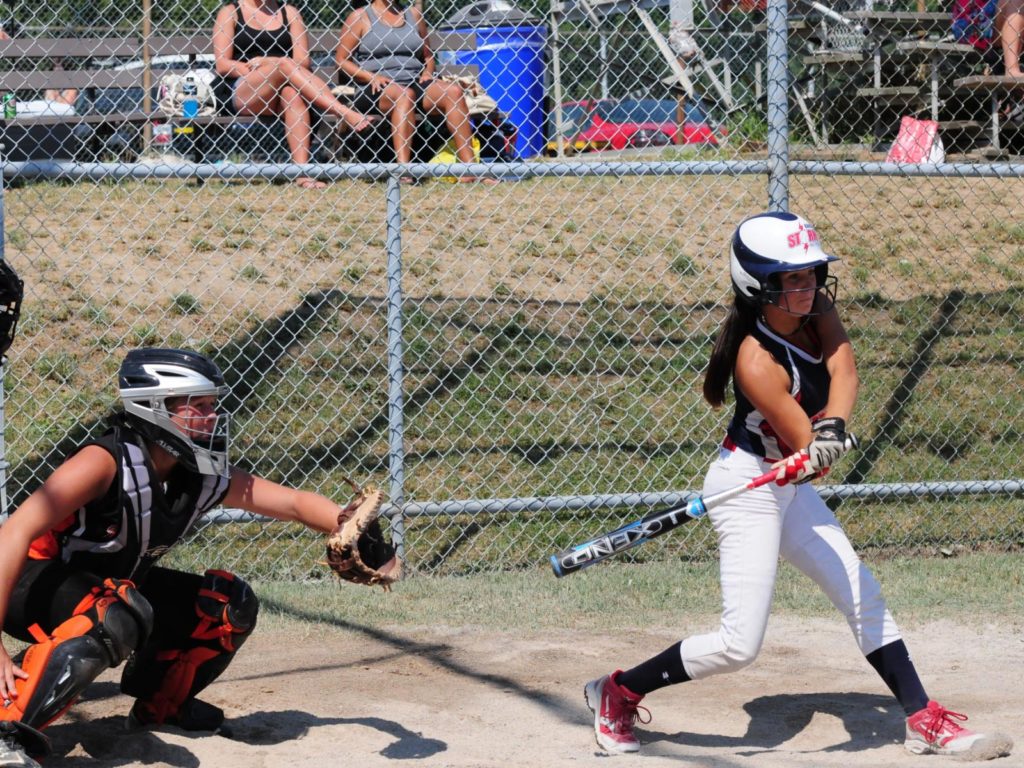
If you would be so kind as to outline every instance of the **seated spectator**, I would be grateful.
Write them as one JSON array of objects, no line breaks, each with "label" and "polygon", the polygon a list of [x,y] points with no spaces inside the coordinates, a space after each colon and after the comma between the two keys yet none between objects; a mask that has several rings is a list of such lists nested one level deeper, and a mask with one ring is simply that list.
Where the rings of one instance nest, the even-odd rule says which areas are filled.
[{"label": "seated spectator", "polygon": [[1022,40],[1024,35],[1024,0],[1000,0],[998,4],[995,19],[995,29],[1002,49],[1005,74],[1011,76],[1020,78],[1024,76],[1021,66]]},{"label": "seated spectator", "polygon": [[956,41],[973,45],[981,52],[996,74],[1004,74],[1015,77],[1024,77],[1021,67],[1022,36],[1024,32],[1024,0],[954,0],[952,30]]},{"label": "seated spectator", "polygon": [[[299,164],[309,163],[312,131],[311,106],[339,118],[356,131],[362,131],[375,120],[342,104],[331,92],[329,85],[312,72],[307,33],[301,14],[294,6],[281,4],[274,0],[237,0],[220,9],[215,19],[213,41],[216,72],[230,83],[232,108],[240,115],[261,116],[280,115],[284,120],[286,138],[293,162]],[[296,183],[305,188],[319,189],[326,186],[323,182],[302,176]]]},{"label": "seated spectator", "polygon": [[[458,161],[471,164],[475,159],[472,143],[472,127],[461,85],[434,79],[435,60],[427,39],[427,28],[421,11],[414,7],[405,8],[400,0],[373,0],[369,4],[353,11],[344,22],[335,56],[339,70],[353,80],[357,90],[353,106],[362,111],[375,110],[390,117],[393,145],[397,163],[411,162],[413,141],[418,115],[442,115],[453,138]],[[477,181],[476,177],[462,177],[459,181]],[[491,183],[495,179],[478,179]]]},{"label": "seated spectator", "polygon": [[[35,116],[50,115],[64,115],[75,114],[74,107],[80,92],[72,87],[67,89],[46,89],[43,94],[43,99],[23,102],[17,107],[22,114],[30,114]],[[4,27],[0,24],[0,40],[8,40],[13,39]],[[59,59],[55,67],[63,70],[63,61]],[[14,23],[12,26],[17,27]]]},{"label": "seated spectator", "polygon": [[73,88],[65,89],[46,89],[44,93],[44,100],[57,104],[62,104],[70,107],[74,107],[78,97],[79,91]]},{"label": "seated spectator", "polygon": [[[79,93],[78,89],[72,88],[64,89],[47,89],[44,93],[44,99],[48,102],[56,104],[61,104],[73,108],[77,100]],[[54,68],[63,70],[65,66],[64,60],[58,60],[55,64]]]}]

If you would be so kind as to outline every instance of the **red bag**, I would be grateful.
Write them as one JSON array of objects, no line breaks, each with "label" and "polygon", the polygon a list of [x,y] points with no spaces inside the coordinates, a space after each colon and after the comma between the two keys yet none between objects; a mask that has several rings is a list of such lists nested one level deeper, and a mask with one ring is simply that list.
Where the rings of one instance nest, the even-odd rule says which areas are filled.
[{"label": "red bag", "polygon": [[917,119],[911,116],[902,117],[898,134],[887,155],[886,162],[897,163],[941,163],[946,159],[941,140],[938,134],[938,125],[937,121]]}]

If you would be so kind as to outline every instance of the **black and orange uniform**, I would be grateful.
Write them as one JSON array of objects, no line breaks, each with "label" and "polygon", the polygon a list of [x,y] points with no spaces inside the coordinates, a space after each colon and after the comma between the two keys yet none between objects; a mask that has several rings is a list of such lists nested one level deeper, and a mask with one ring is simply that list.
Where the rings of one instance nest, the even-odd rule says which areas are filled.
[{"label": "black and orange uniform", "polygon": [[[75,618],[93,609],[94,603],[127,584],[142,612],[150,612],[151,633],[135,638],[106,667],[128,660],[121,682],[123,692],[139,698],[145,722],[161,722],[175,715],[180,705],[218,677],[254,627],[259,603],[244,581],[226,572],[211,570],[200,576],[157,566],[157,561],[186,536],[204,514],[219,504],[228,490],[228,477],[198,474],[177,463],[163,483],[158,479],[144,439],[122,420],[90,445],[100,446],[114,457],[117,467],[116,477],[102,496],[89,502],[32,544],[18,582],[14,585],[3,631],[28,643],[51,637]],[[40,728],[61,713],[47,712],[45,720],[26,710],[26,724]],[[87,629],[72,622],[76,633]]]}]

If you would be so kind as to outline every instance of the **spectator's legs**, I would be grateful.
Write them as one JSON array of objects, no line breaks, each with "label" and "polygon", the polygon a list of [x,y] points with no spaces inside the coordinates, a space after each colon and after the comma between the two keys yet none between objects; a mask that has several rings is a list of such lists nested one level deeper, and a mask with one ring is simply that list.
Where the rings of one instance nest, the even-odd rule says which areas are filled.
[{"label": "spectator's legs", "polygon": [[303,101],[343,120],[357,132],[370,125],[374,120],[344,105],[330,92],[329,87],[323,80],[290,59],[267,59],[239,81],[235,90],[236,107],[241,114],[261,115],[274,114],[277,96],[285,86],[290,86],[300,95]]},{"label": "spectator's legs", "polygon": [[453,137],[457,156],[460,162],[471,163],[476,160],[472,147],[472,135],[470,118],[461,86],[456,83],[434,80],[425,89],[423,100],[424,109],[429,113],[444,115],[448,129]]},{"label": "spectator's legs", "polygon": [[[425,90],[423,100],[424,109],[429,113],[443,114],[454,141],[456,154],[460,162],[472,163],[476,160],[472,145],[472,127],[463,91],[458,84],[435,80],[429,84]],[[460,178],[460,181],[467,182],[479,181],[490,184],[497,183],[496,179],[468,176]]]},{"label": "spectator's legs", "polygon": [[280,89],[284,82],[283,76],[275,70],[261,67],[239,79],[235,88],[234,98],[236,111],[241,115],[258,116],[274,116],[280,113],[281,109],[278,96]]},{"label": "spectator's legs", "polygon": [[412,156],[412,143],[416,126],[416,107],[412,91],[395,83],[390,83],[380,92],[379,107],[382,112],[389,115],[392,129],[392,139],[397,163],[410,163]]},{"label": "spectator's legs", "polygon": [[1024,32],[1024,0],[999,0],[995,22],[995,28],[1002,48],[1006,75],[1016,77],[1024,77],[1024,72],[1021,67],[1022,39]]},{"label": "spectator's legs", "polygon": [[65,104],[69,106],[74,106],[78,96],[79,91],[76,89],[65,89],[61,90],[51,89],[47,89],[44,93],[44,99],[46,100]]},{"label": "spectator's legs", "polygon": [[[310,159],[311,137],[311,117],[309,107],[293,87],[286,86],[281,89],[280,96],[281,112],[285,128],[285,134],[292,160],[296,164],[307,164]],[[321,189],[327,187],[325,183],[310,177],[298,177],[295,182],[301,187],[313,189]]]}]

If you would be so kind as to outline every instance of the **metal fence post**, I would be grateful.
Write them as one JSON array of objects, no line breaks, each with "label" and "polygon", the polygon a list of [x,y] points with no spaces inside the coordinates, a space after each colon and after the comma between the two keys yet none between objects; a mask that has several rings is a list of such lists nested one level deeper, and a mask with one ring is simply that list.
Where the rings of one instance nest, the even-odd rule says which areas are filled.
[{"label": "metal fence post", "polygon": [[386,194],[387,247],[387,324],[388,376],[389,492],[390,500],[396,511],[391,519],[392,537],[400,557],[406,559],[404,540],[404,522],[401,509],[404,502],[404,442],[403,345],[402,290],[401,195],[399,177],[391,174],[388,178]]},{"label": "metal fence post", "polygon": [[787,46],[788,10],[787,0],[767,0],[767,80],[768,162],[769,169],[768,188],[769,209],[775,211],[789,211],[788,149],[788,88],[789,76]]},{"label": "metal fence post", "polygon": [[[6,455],[6,446],[5,433],[6,429],[5,406],[6,395],[5,394],[4,383],[7,361],[6,356],[0,356],[0,525],[4,522],[8,516],[7,473],[9,466]],[[0,261],[5,260],[5,238],[6,234],[4,189],[5,183],[2,172],[3,162],[4,145],[0,142]]]}]

